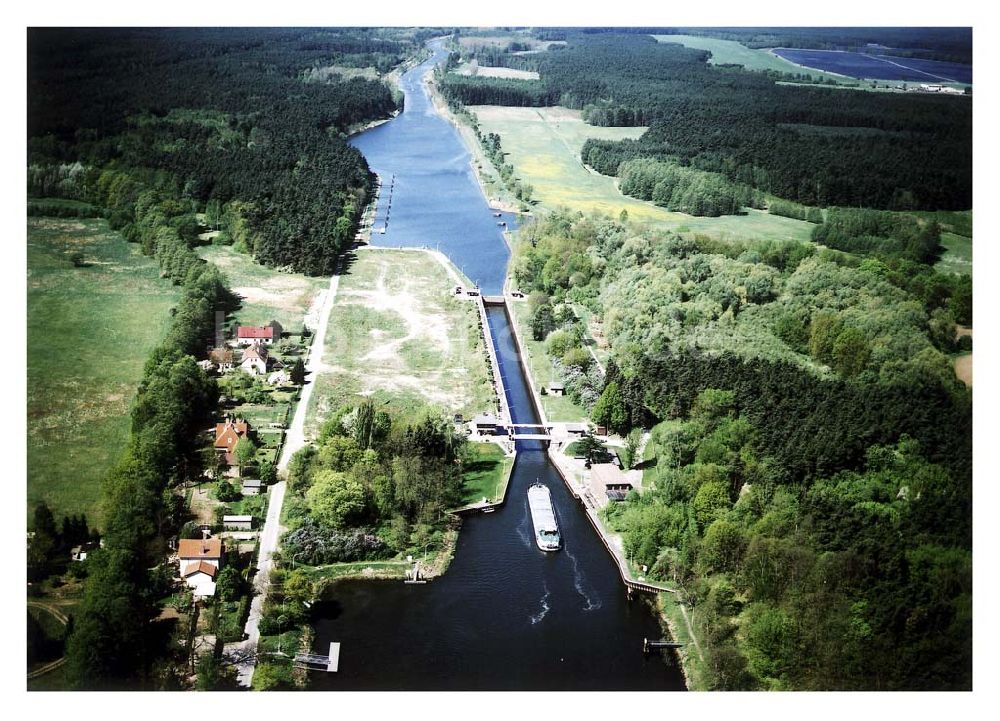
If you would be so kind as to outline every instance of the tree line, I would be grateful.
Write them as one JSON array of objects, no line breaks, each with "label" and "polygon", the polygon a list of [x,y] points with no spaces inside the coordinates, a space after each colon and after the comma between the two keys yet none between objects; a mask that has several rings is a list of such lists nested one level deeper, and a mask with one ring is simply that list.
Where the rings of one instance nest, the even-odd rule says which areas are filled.
[{"label": "tree line", "polygon": [[[214,383],[198,366],[192,353],[200,353],[211,340],[216,309],[225,307],[231,296],[215,266],[184,256],[171,277],[183,290],[166,337],[150,355],[132,408],[129,442],[124,454],[111,471],[103,484],[104,546],[89,558],[85,592],[67,646],[67,673],[74,688],[106,689],[142,687],[152,682],[148,673],[159,652],[149,621],[158,614],[157,601],[165,590],[161,576],[150,571],[165,563],[166,539],[176,533],[183,520],[183,498],[175,493],[175,486],[197,468],[195,435],[214,412],[219,394]],[[157,246],[161,265],[171,245],[167,239],[175,231],[167,224],[156,229],[164,231]]]},{"label": "tree line", "polygon": [[748,185],[732,183],[720,174],[701,171],[666,162],[646,159],[638,159],[624,162],[619,168],[620,188],[622,193],[644,200],[649,200],[672,211],[681,212],[696,216],[708,216],[713,217],[738,214],[746,207],[761,208],[763,204],[759,194]]}]

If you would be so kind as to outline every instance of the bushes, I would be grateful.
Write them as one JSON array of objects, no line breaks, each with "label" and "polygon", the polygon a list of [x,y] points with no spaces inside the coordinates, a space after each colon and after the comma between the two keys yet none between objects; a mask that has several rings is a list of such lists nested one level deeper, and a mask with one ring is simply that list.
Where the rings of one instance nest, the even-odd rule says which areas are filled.
[{"label": "bushes", "polygon": [[307,565],[322,565],[331,563],[381,559],[391,557],[391,549],[377,535],[362,529],[357,529],[340,532],[332,532],[324,528],[319,521],[306,517],[299,527],[285,535],[282,542],[286,556]]}]

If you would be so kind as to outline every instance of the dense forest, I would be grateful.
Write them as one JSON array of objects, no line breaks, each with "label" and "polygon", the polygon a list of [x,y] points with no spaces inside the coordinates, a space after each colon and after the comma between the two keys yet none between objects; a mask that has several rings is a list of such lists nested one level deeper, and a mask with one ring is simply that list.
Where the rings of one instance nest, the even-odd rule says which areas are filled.
[{"label": "dense forest", "polygon": [[[64,181],[69,167],[127,169],[171,177],[181,198],[223,209],[230,224],[243,228],[242,244],[262,263],[315,274],[331,272],[336,255],[352,238],[373,180],[363,157],[339,135],[351,125],[387,116],[397,109],[389,89],[378,81],[332,75],[324,83],[310,82],[310,69],[377,64],[381,67],[401,62],[415,41],[378,38],[369,31],[339,32],[259,29],[91,30],[35,29],[29,32],[28,82],[29,194],[96,202],[94,186]],[[112,215],[115,227],[126,227],[133,218]]]},{"label": "dense forest", "polygon": [[[567,391],[589,408],[593,419],[624,435],[636,427],[655,428],[648,452],[650,489],[609,510],[609,523],[624,532],[626,547],[654,578],[678,583],[694,612],[708,658],[708,684],[717,688],[968,688],[971,682],[971,392],[956,379],[949,354],[956,350],[955,321],[972,319],[966,282],[895,254],[855,256],[796,242],[761,241],[733,243],[628,226],[613,220],[557,212],[522,229],[511,268],[519,288],[531,290],[532,329],[564,366],[582,365],[567,376]],[[575,307],[581,306],[600,317],[613,352],[602,386],[594,389]]]},{"label": "dense forest", "polygon": [[708,52],[657,42],[649,36],[636,34],[584,33],[570,35],[568,45],[537,55],[540,81],[504,80],[448,75],[440,87],[445,96],[467,104],[537,105],[558,104],[583,110],[585,120],[596,125],[651,126],[640,139],[619,141],[588,140],[582,151],[583,161],[603,174],[618,175],[624,161],[650,157],[724,175],[728,180],[807,205],[858,206],[891,209],[966,209],[971,207],[971,103],[968,99],[906,94],[868,93],[776,83],[768,74],[706,64]]}]

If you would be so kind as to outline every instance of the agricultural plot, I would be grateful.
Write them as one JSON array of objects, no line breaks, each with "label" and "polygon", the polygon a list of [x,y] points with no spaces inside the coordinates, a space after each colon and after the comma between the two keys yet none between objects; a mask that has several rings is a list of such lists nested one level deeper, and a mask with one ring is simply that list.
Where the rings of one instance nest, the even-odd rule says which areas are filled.
[{"label": "agricultural plot", "polygon": [[972,66],[955,63],[871,55],[849,51],[776,48],[773,53],[790,62],[805,68],[829,72],[860,79],[864,78],[932,83],[948,82],[970,84],[972,80]]},{"label": "agricultural plot", "polygon": [[[180,294],[168,281],[160,278],[156,262],[142,256],[138,247],[127,242],[101,219],[28,218],[27,229],[27,334],[28,356],[27,405],[27,496],[29,515],[36,502],[45,501],[56,515],[85,512],[92,525],[101,526],[100,482],[122,452],[129,434],[129,409],[149,353],[167,332],[170,321],[169,310]],[[75,267],[72,256],[80,253]]]},{"label": "agricultural plot", "polygon": [[[735,41],[690,35],[676,34],[674,35],[652,35],[658,42],[682,44],[686,47],[711,51],[710,64],[738,64],[749,70],[771,70],[786,73],[803,74],[804,68],[777,55],[766,49],[753,49]],[[811,74],[825,79],[838,80],[843,79],[813,70]]]},{"label": "agricultural plot", "polygon": [[616,140],[640,137],[646,128],[597,127],[585,124],[579,111],[562,108],[525,108],[490,106],[470,106],[470,110],[476,115],[483,133],[494,132],[500,134],[502,146],[517,176],[533,187],[533,196],[542,205],[550,209],[562,206],[587,213],[598,212],[617,217],[624,209],[632,221],[652,221],[680,232],[697,232],[728,240],[763,238],[809,241],[812,224],[772,215],[765,212],[750,210],[745,215],[714,218],[697,217],[665,210],[652,203],[621,195],[615,179],[588,169],[580,159],[580,151],[587,138]]},{"label": "agricultural plot", "polygon": [[238,252],[227,246],[204,246],[199,251],[200,256],[217,266],[226,276],[232,289],[241,299],[241,306],[231,318],[238,324],[259,325],[276,319],[287,332],[296,333],[301,329],[304,317],[311,328],[318,324],[319,311],[322,305],[322,296],[329,284],[328,278],[306,276],[302,274],[281,272],[258,264],[248,255]]},{"label": "agricultural plot", "polygon": [[358,252],[342,276],[327,330],[322,368],[318,374],[306,420],[306,436],[314,436],[323,420],[339,407],[370,396],[377,405],[388,404],[388,409],[396,418],[413,419],[427,405],[449,413],[473,414],[495,407],[494,393],[487,375],[487,361],[479,327],[479,317],[475,304],[454,298],[455,279],[432,253],[370,248]]},{"label": "agricultural plot", "polygon": [[540,76],[538,72],[504,67],[494,67],[480,66],[475,63],[465,63],[454,71],[456,74],[481,77],[504,78],[530,80],[538,80]]}]

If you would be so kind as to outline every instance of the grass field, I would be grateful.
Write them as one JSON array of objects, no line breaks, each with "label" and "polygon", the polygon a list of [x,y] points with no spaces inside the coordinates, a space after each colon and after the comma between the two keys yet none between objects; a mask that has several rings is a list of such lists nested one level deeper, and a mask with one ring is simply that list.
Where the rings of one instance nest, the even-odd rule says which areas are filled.
[{"label": "grass field", "polygon": [[238,252],[227,246],[205,246],[199,249],[199,255],[217,266],[226,276],[233,291],[242,298],[242,307],[234,314],[235,322],[248,325],[263,324],[276,319],[287,332],[297,332],[302,328],[303,318],[314,308],[316,316],[311,318],[313,328],[317,323],[322,294],[329,285],[329,279],[324,277],[311,277],[300,274],[281,272],[258,264],[248,255]]},{"label": "grass field", "polygon": [[504,67],[493,67],[473,65],[472,63],[465,63],[452,71],[457,74],[462,75],[474,75],[478,77],[505,78],[511,79],[538,80],[540,76],[538,72],[522,70]]},{"label": "grass field", "polygon": [[501,448],[494,443],[468,443],[472,458],[465,467],[462,505],[479,502],[485,497],[495,500],[504,494],[504,482],[513,463],[513,459],[505,454]]},{"label": "grass field", "polygon": [[935,266],[938,271],[960,274],[972,274],[972,238],[944,231],[941,235],[941,243],[945,250],[941,258]]},{"label": "grass field", "polygon": [[[547,387],[551,382],[563,380],[555,373],[550,359],[545,350],[544,342],[533,340],[528,322],[528,303],[509,303],[527,358],[526,362],[529,369],[532,381],[540,387]],[[569,396],[556,396],[547,394],[539,396],[548,422],[572,422],[587,421],[587,416],[585,410],[573,402]]]},{"label": "grass field", "polygon": [[476,115],[483,133],[496,132],[517,176],[534,187],[533,197],[543,206],[551,209],[561,206],[585,212],[598,212],[617,217],[624,208],[630,220],[654,222],[680,232],[697,232],[733,240],[761,238],[809,241],[812,224],[749,209],[746,215],[715,218],[698,217],[668,211],[652,203],[621,195],[615,179],[590,170],[580,161],[580,151],[587,137],[615,140],[640,137],[646,128],[609,128],[592,126],[583,122],[579,111],[562,108],[523,108],[492,106],[470,106],[470,110]]},{"label": "grass field", "polygon": [[327,329],[322,371],[318,375],[306,421],[306,435],[314,434],[325,417],[343,404],[358,402],[362,396],[371,396],[376,404],[388,403],[390,414],[411,420],[426,404],[449,413],[473,414],[495,407],[493,390],[487,376],[487,361],[478,325],[479,317],[474,304],[454,298],[453,291],[456,281],[432,253],[382,249],[359,250],[342,277]]},{"label": "grass field", "polygon": [[671,43],[678,43],[690,48],[706,50],[712,52],[709,64],[738,64],[749,70],[772,70],[785,73],[807,73],[815,77],[828,78],[841,81],[845,78],[801,67],[770,52],[766,49],[751,49],[739,42],[691,35],[652,35],[658,42]]},{"label": "grass field", "polygon": [[[101,525],[99,506],[101,480],[121,453],[128,438],[130,406],[149,353],[165,334],[170,322],[169,310],[179,297],[176,288],[160,277],[156,262],[141,255],[137,245],[130,245],[101,219],[58,219],[28,218],[27,279],[27,335],[28,355],[27,402],[27,496],[29,517],[35,503],[44,500],[56,515],[85,512],[90,523]],[[88,267],[74,267],[69,258],[70,252],[81,252]]]}]

